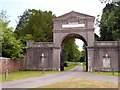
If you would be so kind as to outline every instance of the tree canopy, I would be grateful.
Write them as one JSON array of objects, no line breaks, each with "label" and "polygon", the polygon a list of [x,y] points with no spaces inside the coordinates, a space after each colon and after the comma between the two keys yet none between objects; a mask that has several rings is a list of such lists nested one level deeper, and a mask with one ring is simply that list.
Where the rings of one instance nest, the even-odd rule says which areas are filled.
[{"label": "tree canopy", "polygon": [[64,50],[63,48],[64,54],[64,62],[67,61],[71,61],[69,62],[74,61],[79,61],[80,59],[80,50],[79,52],[78,47],[75,43],[75,39],[73,37],[72,39],[68,39],[67,42],[64,43]]},{"label": "tree canopy", "polygon": [[54,17],[55,19],[55,15],[53,15],[51,11],[47,12],[47,11],[44,12],[40,10],[30,9],[29,9],[25,11],[22,16],[18,17],[20,18],[16,28],[15,33],[16,33],[18,38],[22,38],[24,39],[37,41],[42,42],[48,42],[52,41],[52,35],[53,37],[52,32],[53,25],[52,20]]},{"label": "tree canopy", "polygon": [[[16,34],[18,39],[19,39],[25,44],[26,41],[29,40],[33,40],[37,42],[49,42],[53,41],[53,33],[52,35],[53,24],[52,19],[56,17],[57,16],[53,15],[51,11],[44,11],[32,9],[29,9],[25,11],[22,16],[18,17],[20,18],[15,31]],[[75,43],[75,39],[71,39],[73,40],[69,40],[66,44],[65,42],[64,51],[64,61],[71,61],[78,60],[80,58],[79,55],[80,53],[78,49],[76,44]]]},{"label": "tree canopy", "polygon": [[7,19],[5,15],[6,15],[4,11],[3,10],[0,14],[0,20],[1,28],[0,32],[1,36],[0,34],[0,39],[2,43],[1,45],[3,46],[0,46],[2,49],[2,56],[4,57],[13,58],[14,59],[23,57],[22,43],[18,40],[15,38],[15,35],[13,31],[11,31],[13,30],[7,27],[7,26],[9,22],[10,21],[5,20]]},{"label": "tree canopy", "polygon": [[105,9],[104,7],[102,17],[100,23],[100,40],[105,41],[117,40],[120,39],[120,2],[116,2],[118,3],[110,3],[106,4]]}]

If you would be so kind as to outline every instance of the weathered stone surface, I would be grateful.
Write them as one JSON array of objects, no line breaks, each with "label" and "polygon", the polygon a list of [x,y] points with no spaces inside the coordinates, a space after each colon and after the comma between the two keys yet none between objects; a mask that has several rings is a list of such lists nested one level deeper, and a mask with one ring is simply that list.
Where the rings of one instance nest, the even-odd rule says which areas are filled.
[{"label": "weathered stone surface", "polygon": [[[58,47],[62,48],[63,45],[66,38],[72,38],[70,37],[82,39],[85,43],[87,46],[92,47],[94,46],[94,21],[95,17],[88,15],[80,13],[73,11],[71,12],[70,12],[61,16],[58,17],[53,20],[54,25],[53,30],[53,41],[54,41],[53,43],[54,47]],[[53,64],[54,62],[56,63],[52,65],[55,67],[57,67],[57,69],[60,69],[60,65],[61,57],[60,58],[61,49],[59,49],[53,48]],[[88,65],[88,68],[91,68],[92,71],[92,61],[91,61],[93,57],[93,50],[88,50],[88,62],[87,61]],[[82,24],[84,24],[84,27],[79,26]],[[63,25],[68,25],[67,27],[63,27]],[[57,63],[56,61],[57,59]],[[90,63],[89,62],[88,64],[89,61]]]},{"label": "weathered stone surface", "polygon": [[120,57],[120,41],[98,41],[94,42],[94,21],[95,17],[93,16],[87,15],[73,11],[68,13],[67,13],[52,20],[54,25],[53,28],[53,42],[40,42],[28,41],[27,44],[27,58],[24,62],[24,69],[27,70],[42,70],[41,59],[41,55],[44,54],[45,56],[46,69],[56,70],[60,70],[61,69],[61,65],[63,65],[63,61],[62,63],[60,62],[64,60],[60,60],[64,58],[60,57],[62,56],[62,49],[64,45],[64,42],[69,38],[78,38],[82,40],[83,40],[87,47],[87,52],[86,56],[87,56],[86,62],[87,64],[87,68],[89,71],[98,70],[102,70],[103,64],[103,60],[105,55],[108,54],[110,58],[111,67],[116,71],[118,71],[118,61]]},{"label": "weathered stone surface", "polygon": [[108,55],[110,59],[111,67],[112,68],[116,71],[118,71],[118,67],[119,55],[119,49],[118,51],[119,46],[119,42],[117,41],[97,41],[95,42],[94,51],[94,60],[95,58],[94,63],[94,69],[97,70],[101,70],[103,66],[103,59],[105,58],[106,54]]},{"label": "weathered stone surface", "polygon": [[[26,55],[26,59],[24,61],[23,66],[23,70],[41,70],[45,69],[48,70],[52,70],[52,66],[53,60],[52,62],[53,54],[53,42],[40,42],[28,41],[27,44],[27,50],[25,51],[27,51]],[[42,59],[42,54],[46,55],[45,56],[44,61],[45,65],[43,67],[42,62],[43,64]]]}]

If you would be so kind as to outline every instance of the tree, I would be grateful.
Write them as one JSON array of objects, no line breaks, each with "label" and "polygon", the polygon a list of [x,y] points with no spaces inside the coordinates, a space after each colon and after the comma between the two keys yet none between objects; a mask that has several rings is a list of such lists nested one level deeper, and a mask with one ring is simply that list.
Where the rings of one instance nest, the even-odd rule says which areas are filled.
[{"label": "tree", "polygon": [[[54,16],[51,11],[47,12],[47,11],[44,12],[40,10],[30,9],[29,9],[25,11],[21,17],[20,15],[20,19],[18,23],[15,31],[16,35],[16,37],[22,41],[25,46],[27,44],[25,44],[27,40],[33,40],[37,42],[49,42],[53,41],[53,33],[52,35],[53,24],[52,19],[55,18],[55,14]],[[74,39],[73,39],[69,41],[67,41],[69,42],[65,44],[64,53],[64,61],[73,61],[75,58],[75,60],[79,59],[79,50],[78,50]]]},{"label": "tree", "polygon": [[47,12],[47,11],[44,12],[40,10],[31,9],[33,10],[29,9],[25,11],[21,17],[20,15],[20,19],[18,24],[17,25],[15,32],[17,34],[17,38],[21,38],[22,37],[23,39],[24,35],[26,38],[26,34],[28,37],[28,34],[31,38],[29,39],[36,41],[43,42],[47,42],[52,41],[52,35],[53,37],[52,32],[53,26],[52,19],[56,17],[55,16],[54,14],[53,16],[51,11]]},{"label": "tree", "polygon": [[84,60],[85,63],[86,59],[86,46],[84,42],[83,46],[83,50],[81,52],[81,56]]},{"label": "tree", "polygon": [[4,57],[13,58],[14,59],[23,57],[22,44],[19,40],[16,40],[14,33],[11,29],[7,27],[8,23],[8,21],[2,18],[3,16],[2,15],[6,15],[7,14],[3,14],[3,11],[2,12],[2,14],[0,14],[0,18],[1,28],[0,35],[1,33],[0,39],[2,43],[2,56]]},{"label": "tree", "polygon": [[72,38],[72,39],[67,40],[64,44],[64,50],[63,48],[64,54],[64,62],[67,61],[71,61],[69,62],[74,61],[79,61],[80,55],[80,50],[79,52],[78,47],[75,43],[75,39]]},{"label": "tree", "polygon": [[99,41],[100,37],[95,33],[94,32],[95,41]]},{"label": "tree", "polygon": [[120,2],[116,3],[110,3],[106,4],[106,6],[103,10],[102,19],[101,17],[100,26],[100,40],[101,40],[105,41],[104,40],[108,41],[120,39],[120,23],[119,25],[120,21]]}]

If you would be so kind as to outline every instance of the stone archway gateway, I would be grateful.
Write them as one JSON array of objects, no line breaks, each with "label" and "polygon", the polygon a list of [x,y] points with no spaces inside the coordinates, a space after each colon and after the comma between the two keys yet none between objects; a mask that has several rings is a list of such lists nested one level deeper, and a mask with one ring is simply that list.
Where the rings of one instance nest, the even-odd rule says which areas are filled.
[{"label": "stone archway gateway", "polygon": [[60,67],[60,61],[61,45],[62,43],[66,36],[67,37],[69,35],[82,39],[87,43],[88,59],[88,68],[89,70],[92,69],[93,52],[94,40],[94,21],[95,17],[89,15],[83,14],[77,12],[71,11],[73,12],[70,12],[61,16],[60,16],[53,20],[54,25],[53,30],[53,42],[54,40],[53,45],[54,45],[53,52],[53,67],[58,69],[59,71]]},{"label": "stone archway gateway", "polygon": [[[88,65],[88,71],[102,70],[106,70],[107,68],[107,71],[112,70],[118,71],[118,64],[119,66],[118,61],[120,57],[120,40],[118,41],[94,41],[94,21],[95,17],[93,16],[88,15],[80,13],[73,11],[70,12],[65,14],[54,19],[53,22],[54,26],[53,27],[53,42],[40,42],[28,41],[27,44],[27,49],[26,58],[23,63],[23,70],[42,70],[43,68],[42,62],[43,63],[44,63],[44,69],[49,70],[60,70],[60,62],[61,58],[60,55],[62,48],[62,44],[66,37],[68,38],[71,37],[79,38],[79,39],[83,40],[87,47]],[[44,61],[43,61],[42,57],[44,54]]]}]

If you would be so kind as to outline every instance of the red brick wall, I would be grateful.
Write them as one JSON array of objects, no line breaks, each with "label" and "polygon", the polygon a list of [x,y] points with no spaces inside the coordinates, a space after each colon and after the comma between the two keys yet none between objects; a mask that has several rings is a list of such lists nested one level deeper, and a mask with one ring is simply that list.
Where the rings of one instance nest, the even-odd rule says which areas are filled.
[{"label": "red brick wall", "polygon": [[19,71],[21,68],[21,61],[23,60],[13,60],[9,58],[0,58],[0,75],[1,73],[5,73],[5,72],[8,67],[8,72],[12,72]]}]

